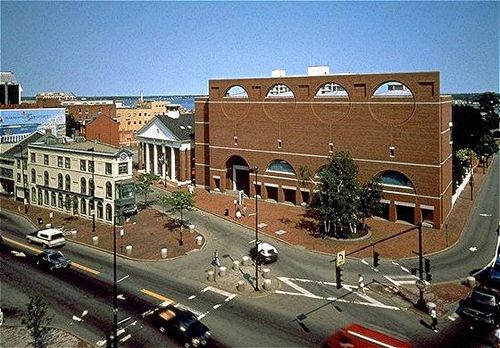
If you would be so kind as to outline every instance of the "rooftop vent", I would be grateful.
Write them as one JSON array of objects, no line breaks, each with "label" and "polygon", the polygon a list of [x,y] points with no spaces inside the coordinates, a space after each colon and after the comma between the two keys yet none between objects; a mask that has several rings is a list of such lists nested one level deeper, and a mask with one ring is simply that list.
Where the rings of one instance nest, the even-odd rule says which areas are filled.
[{"label": "rooftop vent", "polygon": [[308,69],[308,76],[319,76],[328,75],[330,74],[330,70],[329,66],[325,65],[320,65],[316,66],[309,66]]},{"label": "rooftop vent", "polygon": [[285,77],[286,75],[286,71],[283,69],[276,69],[272,71],[272,77]]}]

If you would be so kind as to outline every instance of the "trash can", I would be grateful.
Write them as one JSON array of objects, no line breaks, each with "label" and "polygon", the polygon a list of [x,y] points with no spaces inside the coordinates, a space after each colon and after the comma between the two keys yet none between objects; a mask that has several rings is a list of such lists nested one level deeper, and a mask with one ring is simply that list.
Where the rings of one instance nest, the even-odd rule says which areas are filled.
[{"label": "trash can", "polygon": [[200,246],[203,244],[203,236],[199,235],[201,236],[198,236],[194,239],[196,239],[196,243],[199,247]]},{"label": "trash can", "polygon": [[93,236],[92,239],[93,245],[98,245],[98,241],[99,237],[97,236]]}]

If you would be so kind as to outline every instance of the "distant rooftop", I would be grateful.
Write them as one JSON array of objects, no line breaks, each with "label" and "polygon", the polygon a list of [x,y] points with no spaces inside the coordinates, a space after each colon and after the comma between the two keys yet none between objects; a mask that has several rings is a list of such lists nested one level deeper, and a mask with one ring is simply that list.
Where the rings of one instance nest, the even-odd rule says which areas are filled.
[{"label": "distant rooftop", "polygon": [[3,84],[19,84],[13,72],[0,72],[0,82]]}]

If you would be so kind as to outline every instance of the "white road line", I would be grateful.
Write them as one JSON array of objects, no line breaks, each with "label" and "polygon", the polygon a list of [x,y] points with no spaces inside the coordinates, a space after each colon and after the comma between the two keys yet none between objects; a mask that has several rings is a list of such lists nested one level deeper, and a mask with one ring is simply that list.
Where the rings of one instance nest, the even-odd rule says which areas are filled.
[{"label": "white road line", "polygon": [[452,313],[454,314],[448,316],[447,318],[452,321],[455,321],[457,319],[458,315],[456,313]]},{"label": "white road line", "polygon": [[200,320],[206,316],[208,313],[209,315],[209,311],[206,312],[196,317]]},{"label": "white road line", "polygon": [[201,292],[211,291],[218,294],[222,295],[226,297],[231,297],[229,296],[235,295],[233,293],[225,291],[221,289],[210,286],[204,288]]},{"label": "white road line", "polygon": [[300,295],[311,297],[315,297],[315,295],[303,288],[296,284],[291,281],[293,280],[297,280],[301,281],[303,279],[296,279],[284,277],[277,277],[280,281],[288,285],[299,292]]},{"label": "white road line", "polygon": [[223,305],[221,304],[217,304],[213,306],[213,309],[216,309],[220,307],[221,306]]},{"label": "white road line", "polygon": [[227,302],[231,300],[237,296],[237,294],[234,294],[230,296],[225,299],[225,302]]},{"label": "white road line", "polygon": [[369,264],[365,259],[361,259],[360,262],[366,265],[370,265]]},{"label": "white road line", "polygon": [[399,286],[397,282],[392,280],[389,276],[384,276],[384,278],[385,278],[389,281],[396,286]]},{"label": "white road line", "polygon": [[410,273],[410,270],[403,266],[400,266],[400,268],[404,271],[408,273]]},{"label": "white road line", "polygon": [[193,295],[191,296],[187,299],[191,300],[197,297],[195,296],[197,295]]}]

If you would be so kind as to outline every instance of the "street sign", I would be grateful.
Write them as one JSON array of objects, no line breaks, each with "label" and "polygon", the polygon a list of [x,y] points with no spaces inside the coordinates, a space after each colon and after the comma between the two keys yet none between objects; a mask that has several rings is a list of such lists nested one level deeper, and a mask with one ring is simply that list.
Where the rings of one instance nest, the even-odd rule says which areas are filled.
[{"label": "street sign", "polygon": [[342,251],[337,253],[336,262],[336,266],[341,266],[345,264],[345,250]]},{"label": "street sign", "polygon": [[426,285],[424,281],[420,279],[418,279],[415,281],[415,285],[416,285],[418,289],[423,290],[425,289]]},{"label": "street sign", "polygon": [[212,260],[211,264],[214,266],[221,267],[221,265],[219,257],[214,257]]}]

